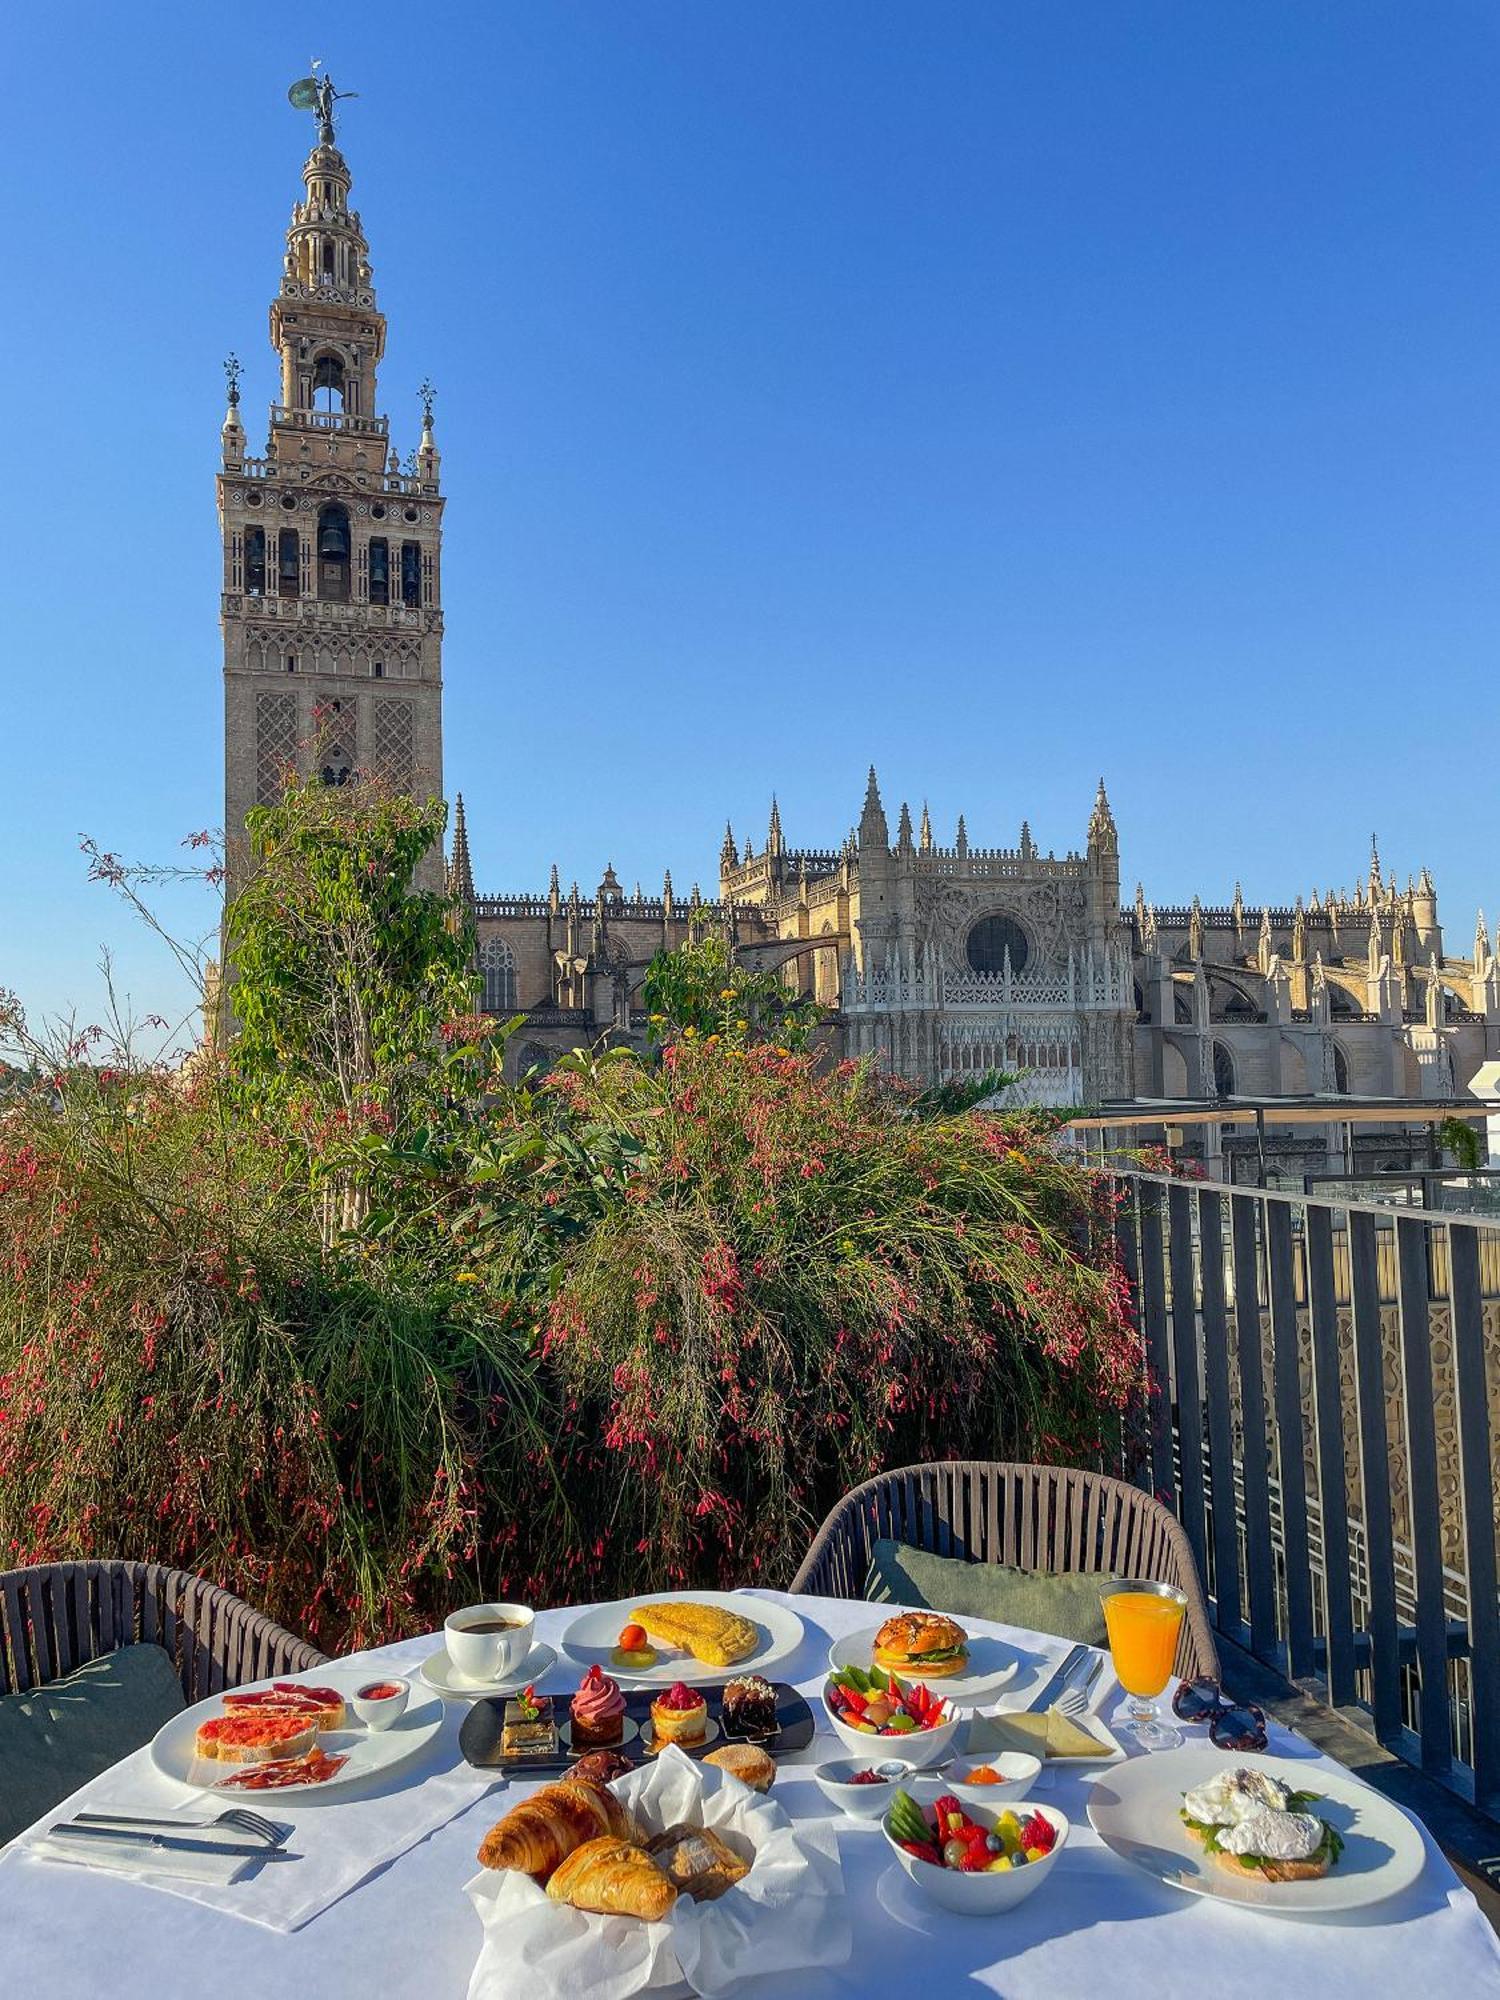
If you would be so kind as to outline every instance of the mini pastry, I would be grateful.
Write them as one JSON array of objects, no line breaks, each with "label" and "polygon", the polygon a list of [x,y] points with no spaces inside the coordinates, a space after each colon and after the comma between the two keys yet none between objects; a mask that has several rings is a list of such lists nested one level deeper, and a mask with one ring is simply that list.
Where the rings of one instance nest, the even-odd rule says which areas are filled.
[{"label": "mini pastry", "polygon": [[595,1749],[580,1757],[568,1773],[570,1778],[606,1785],[635,1768],[633,1760],[619,1750]]},{"label": "mini pastry", "polygon": [[575,1749],[618,1744],[622,1740],[626,1705],[618,1684],[596,1664],[589,1667],[570,1705],[570,1742]]},{"label": "mini pastry", "polygon": [[750,1866],[715,1831],[688,1823],[674,1825],[647,1842],[645,1850],[677,1892],[684,1893],[699,1901],[715,1900],[750,1872]]},{"label": "mini pastry", "polygon": [[625,1840],[600,1836],[573,1850],[552,1873],[546,1885],[548,1897],[586,1912],[627,1916],[650,1922],[663,1920],[676,1900],[679,1891],[641,1848]]},{"label": "mini pastry", "polygon": [[722,1702],[721,1718],[726,1732],[745,1737],[768,1736],[778,1732],[777,1701],[775,1687],[759,1675],[749,1674],[732,1678],[725,1686]]},{"label": "mini pastry", "polygon": [[723,1769],[754,1790],[763,1793],[769,1790],[776,1773],[776,1764],[766,1751],[753,1743],[728,1743],[708,1753],[703,1761]]},{"label": "mini pastry", "polygon": [[703,1696],[679,1681],[663,1695],[651,1702],[651,1716],[654,1735],[658,1744],[673,1742],[686,1746],[700,1744],[706,1739],[708,1718],[706,1701]]},{"label": "mini pastry", "polygon": [[486,1835],[477,1855],[482,1866],[494,1869],[512,1869],[529,1874],[544,1886],[553,1872],[575,1849],[605,1836],[620,1842],[637,1838],[637,1824],[622,1802],[604,1786],[570,1779],[544,1786],[511,1809]]},{"label": "mini pastry", "polygon": [[644,1627],[636,1623],[629,1623],[621,1630],[617,1644],[611,1654],[612,1664],[620,1668],[639,1672],[654,1666],[658,1658],[657,1652],[650,1644]]},{"label": "mini pastry", "polygon": [[522,1695],[506,1699],[502,1731],[502,1757],[537,1758],[555,1756],[558,1746],[557,1730],[552,1715],[551,1697],[537,1695],[529,1686]]}]

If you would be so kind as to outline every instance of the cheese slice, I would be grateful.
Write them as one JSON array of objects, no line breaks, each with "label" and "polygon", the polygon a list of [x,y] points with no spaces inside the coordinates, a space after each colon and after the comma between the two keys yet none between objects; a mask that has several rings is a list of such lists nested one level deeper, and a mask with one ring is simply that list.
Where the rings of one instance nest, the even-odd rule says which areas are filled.
[{"label": "cheese slice", "polygon": [[1010,1712],[974,1719],[969,1740],[970,1755],[994,1750],[1023,1752],[1042,1758],[1097,1758],[1106,1753],[1100,1740],[1051,1708],[1046,1713]]}]

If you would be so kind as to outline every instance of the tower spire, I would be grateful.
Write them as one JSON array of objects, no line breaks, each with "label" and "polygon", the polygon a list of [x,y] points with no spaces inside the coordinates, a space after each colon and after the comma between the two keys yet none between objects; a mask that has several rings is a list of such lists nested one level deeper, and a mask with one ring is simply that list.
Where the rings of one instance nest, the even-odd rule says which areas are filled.
[{"label": "tower spire", "polygon": [[859,842],[861,846],[887,846],[889,840],[887,824],[880,796],[874,764],[869,767],[866,795],[859,825]]},{"label": "tower spire", "polygon": [[933,837],[927,801],[923,800],[918,843],[920,852],[929,853],[933,847]]},{"label": "tower spire", "polygon": [[460,792],[455,798],[453,843],[448,872],[447,888],[450,895],[472,903],[475,894],[463,798]]},{"label": "tower spire", "polygon": [[770,815],[766,851],[767,855],[774,858],[780,856],[783,851],[783,842],[782,829],[777,798],[773,792]]}]

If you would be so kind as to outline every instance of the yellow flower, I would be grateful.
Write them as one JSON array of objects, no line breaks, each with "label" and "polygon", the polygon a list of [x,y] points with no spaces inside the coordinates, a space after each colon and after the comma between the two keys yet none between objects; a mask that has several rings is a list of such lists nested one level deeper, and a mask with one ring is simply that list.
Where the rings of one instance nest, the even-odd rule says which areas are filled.
[{"label": "yellow flower", "polygon": [[466,1271],[456,1274],[455,1282],[462,1284],[473,1284],[479,1281],[476,1273]]},{"label": "yellow flower", "polygon": [[748,1026],[748,1022],[745,1018],[736,1019],[735,1026],[736,1030],[742,1032],[746,1030]]}]

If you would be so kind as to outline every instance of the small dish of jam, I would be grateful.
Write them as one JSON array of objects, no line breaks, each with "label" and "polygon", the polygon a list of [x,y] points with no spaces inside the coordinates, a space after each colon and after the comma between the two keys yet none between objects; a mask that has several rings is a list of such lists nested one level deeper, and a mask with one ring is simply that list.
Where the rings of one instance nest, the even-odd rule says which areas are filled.
[{"label": "small dish of jam", "polygon": [[371,1730],[380,1730],[388,1727],[398,1719],[406,1707],[410,1694],[410,1683],[403,1679],[383,1678],[364,1684],[351,1696],[351,1705],[358,1720]]}]

